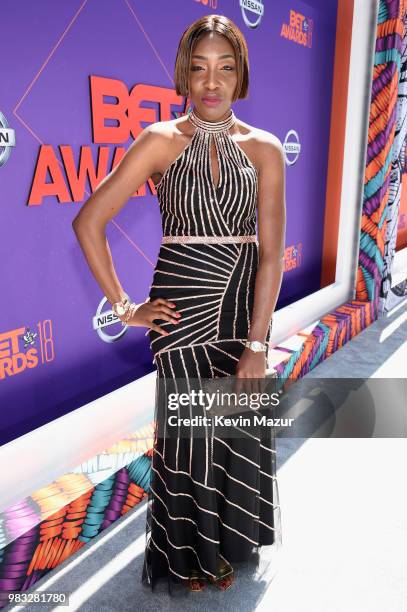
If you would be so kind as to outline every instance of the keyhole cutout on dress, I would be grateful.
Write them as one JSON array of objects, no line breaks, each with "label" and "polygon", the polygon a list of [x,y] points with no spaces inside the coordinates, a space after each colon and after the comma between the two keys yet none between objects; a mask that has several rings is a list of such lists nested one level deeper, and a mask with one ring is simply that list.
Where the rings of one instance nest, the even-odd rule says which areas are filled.
[{"label": "keyhole cutout on dress", "polygon": [[215,136],[211,134],[210,137],[210,163],[212,180],[214,189],[217,190],[219,189],[220,177],[220,167],[216,145]]}]

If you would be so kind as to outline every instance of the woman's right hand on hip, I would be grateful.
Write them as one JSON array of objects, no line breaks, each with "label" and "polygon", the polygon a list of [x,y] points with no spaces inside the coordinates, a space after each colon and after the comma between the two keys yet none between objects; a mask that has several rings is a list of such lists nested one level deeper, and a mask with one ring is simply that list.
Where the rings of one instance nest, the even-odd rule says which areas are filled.
[{"label": "woman's right hand on hip", "polygon": [[181,317],[180,313],[174,311],[176,305],[172,302],[163,298],[157,298],[154,300],[145,302],[137,308],[133,315],[127,323],[128,326],[140,326],[147,327],[154,330],[163,335],[169,335],[169,332],[165,331],[162,327],[154,323],[155,319],[165,320],[175,324],[178,324]]}]

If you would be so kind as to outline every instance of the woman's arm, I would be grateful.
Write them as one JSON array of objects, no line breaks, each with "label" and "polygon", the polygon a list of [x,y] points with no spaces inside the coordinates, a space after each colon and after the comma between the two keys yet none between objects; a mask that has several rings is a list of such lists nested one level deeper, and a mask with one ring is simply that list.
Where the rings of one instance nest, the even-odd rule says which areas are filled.
[{"label": "woman's arm", "polygon": [[[253,309],[248,339],[257,340],[264,343],[279,294],[282,280],[284,259],[286,214],[285,205],[285,163],[283,146],[277,137],[270,135],[267,141],[259,144],[259,151],[258,220],[259,260],[256,276]],[[254,353],[250,348],[245,348],[237,368],[240,376],[251,378],[263,378],[265,373],[266,361],[264,352]]]},{"label": "woman's arm", "polygon": [[150,126],[142,131],[126,153],[119,164],[106,176],[83,206],[72,222],[73,228],[91,270],[107,299],[112,303],[120,301],[125,293],[118,279],[114,269],[110,250],[105,233],[107,223],[119,213],[130,197],[151,175],[155,171],[154,161],[159,145],[157,141],[158,135],[150,130]]},{"label": "woman's arm", "polygon": [[[162,163],[163,148],[163,137],[154,129],[153,125],[145,128],[138,136],[126,153],[119,164],[109,173],[82,207],[72,223],[73,228],[91,271],[106,297],[112,304],[122,300],[125,294],[115,271],[109,246],[105,232],[107,223],[122,209],[132,194],[156,172]],[[133,325],[146,325],[166,335],[165,331],[157,325],[152,324],[152,317],[174,321],[168,314],[172,313],[170,303],[163,299],[153,305],[145,304],[141,310],[138,319],[132,319]]]}]

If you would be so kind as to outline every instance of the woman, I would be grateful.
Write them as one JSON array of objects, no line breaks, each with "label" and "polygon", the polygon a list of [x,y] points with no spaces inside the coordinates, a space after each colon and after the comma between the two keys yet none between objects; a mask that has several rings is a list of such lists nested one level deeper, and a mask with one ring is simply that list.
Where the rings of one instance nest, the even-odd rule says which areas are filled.
[{"label": "woman", "polygon": [[[249,79],[247,45],[241,32],[231,20],[221,15],[207,15],[194,22],[184,33],[179,44],[175,68],[176,94],[188,96],[195,108],[187,116],[150,125],[140,133],[120,163],[99,186],[73,222],[74,229],[95,278],[125,325],[147,327],[157,369],[156,424],[166,432],[155,436],[147,517],[146,546],[142,581],[152,587],[160,577],[167,577],[169,586],[182,582],[192,590],[203,590],[206,579],[224,591],[233,583],[233,563],[247,561],[255,547],[281,543],[275,457],[272,434],[240,432],[240,436],[218,437],[210,427],[201,436],[192,431],[187,437],[167,430],[168,389],[165,383],[198,379],[225,379],[233,375],[254,390],[256,380],[265,378],[271,321],[282,280],[285,228],[285,170],[283,148],[278,138],[266,131],[252,127],[236,118],[230,104],[247,96]],[[162,219],[163,238],[148,299],[142,305],[135,305],[125,293],[115,273],[105,233],[106,224],[117,214],[133,193],[150,178],[155,181]],[[256,208],[259,233],[256,237]]]}]

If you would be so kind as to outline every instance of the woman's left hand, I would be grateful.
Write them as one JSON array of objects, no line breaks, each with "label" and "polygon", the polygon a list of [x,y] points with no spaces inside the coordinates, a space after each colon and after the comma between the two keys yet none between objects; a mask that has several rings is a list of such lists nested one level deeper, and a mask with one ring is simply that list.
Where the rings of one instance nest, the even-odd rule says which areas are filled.
[{"label": "woman's left hand", "polygon": [[[238,393],[242,390],[247,393],[260,391],[260,383],[255,379],[264,379],[266,375],[266,356],[265,351],[255,352],[246,347],[243,352],[237,364],[236,371],[235,391]],[[251,379],[249,380],[240,380],[242,379]]]}]

